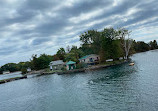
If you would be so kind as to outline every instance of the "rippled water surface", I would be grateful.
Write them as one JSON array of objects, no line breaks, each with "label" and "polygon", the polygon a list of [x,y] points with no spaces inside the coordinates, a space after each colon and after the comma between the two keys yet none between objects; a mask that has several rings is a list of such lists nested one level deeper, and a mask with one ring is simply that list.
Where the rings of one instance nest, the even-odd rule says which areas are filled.
[{"label": "rippled water surface", "polygon": [[19,80],[0,85],[0,111],[158,111],[158,50],[153,51],[148,52],[135,54],[131,59],[135,62],[135,66],[128,66],[128,64],[124,64],[117,66],[111,67],[104,69],[85,73],[81,73],[68,75],[49,75]]}]

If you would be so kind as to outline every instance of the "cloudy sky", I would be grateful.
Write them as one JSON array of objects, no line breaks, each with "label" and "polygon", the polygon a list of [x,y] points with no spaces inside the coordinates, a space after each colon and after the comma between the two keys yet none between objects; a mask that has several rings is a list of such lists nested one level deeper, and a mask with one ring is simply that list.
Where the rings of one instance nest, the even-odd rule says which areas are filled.
[{"label": "cloudy sky", "polygon": [[39,54],[43,53],[50,54],[54,54],[60,46],[65,48],[68,45],[80,45],[79,39],[79,35],[85,31],[89,29],[96,29],[100,30],[106,27],[112,27],[116,28],[119,27],[123,27],[127,28],[132,31],[131,39],[132,38],[138,41],[142,40],[147,42],[154,39],[158,40],[158,0],[0,0],[0,65],[10,62],[16,62],[29,60],[32,54]]}]

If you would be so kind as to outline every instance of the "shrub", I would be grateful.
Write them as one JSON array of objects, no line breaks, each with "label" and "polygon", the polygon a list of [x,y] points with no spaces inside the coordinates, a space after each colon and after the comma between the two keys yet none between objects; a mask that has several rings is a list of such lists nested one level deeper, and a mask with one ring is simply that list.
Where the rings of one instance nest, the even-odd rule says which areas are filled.
[{"label": "shrub", "polygon": [[66,70],[66,67],[62,67],[61,70],[64,71]]},{"label": "shrub", "polygon": [[27,69],[26,68],[22,68],[21,70],[22,74],[26,74],[27,73]]},{"label": "shrub", "polygon": [[79,69],[87,67],[88,66],[84,63],[79,63],[76,65],[76,69]]}]

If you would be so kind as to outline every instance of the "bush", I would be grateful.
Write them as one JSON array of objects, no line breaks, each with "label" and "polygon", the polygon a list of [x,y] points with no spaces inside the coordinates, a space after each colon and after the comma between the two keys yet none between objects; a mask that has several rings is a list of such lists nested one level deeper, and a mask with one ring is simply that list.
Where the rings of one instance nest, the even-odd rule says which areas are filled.
[{"label": "bush", "polygon": [[27,69],[26,68],[22,68],[21,70],[22,74],[26,74],[27,73]]},{"label": "bush", "polygon": [[76,65],[76,69],[79,69],[87,67],[88,66],[84,63],[79,63]]},{"label": "bush", "polygon": [[66,67],[62,67],[61,70],[64,71],[66,70]]}]

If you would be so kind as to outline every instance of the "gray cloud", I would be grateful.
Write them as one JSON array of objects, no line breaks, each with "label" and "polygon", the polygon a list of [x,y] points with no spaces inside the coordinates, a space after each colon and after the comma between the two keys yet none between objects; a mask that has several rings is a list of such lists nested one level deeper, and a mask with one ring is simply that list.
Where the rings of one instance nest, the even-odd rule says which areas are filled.
[{"label": "gray cloud", "polygon": [[[0,16],[0,60],[1,61],[0,65],[4,64],[7,62],[17,62],[27,60],[35,53],[39,54],[41,53],[54,54],[59,47],[66,47],[66,45],[80,45],[78,36],[89,29],[101,29],[112,26],[116,28],[119,27],[125,27],[133,31],[132,37],[137,40],[144,40],[148,42],[151,39],[158,39],[157,29],[158,19],[158,7],[157,9],[158,1],[156,0],[151,0],[147,1],[141,0],[133,0],[129,1],[125,0],[78,0],[76,1],[70,0],[12,0],[1,0],[0,3],[1,4],[0,11],[1,15]],[[148,31],[147,29],[150,29],[154,31]],[[9,58],[12,57],[13,59]]]},{"label": "gray cloud", "polygon": [[49,39],[51,38],[37,38],[33,40],[31,44],[34,46],[35,45],[39,45],[44,43],[51,40]]}]

